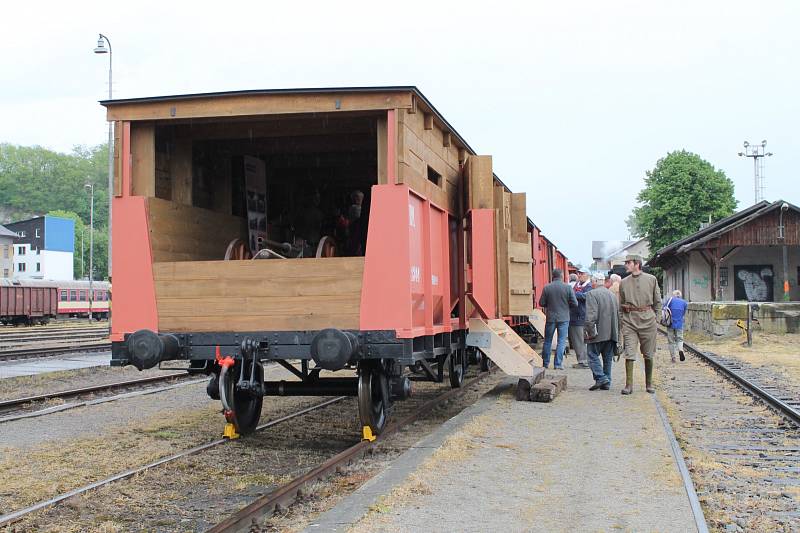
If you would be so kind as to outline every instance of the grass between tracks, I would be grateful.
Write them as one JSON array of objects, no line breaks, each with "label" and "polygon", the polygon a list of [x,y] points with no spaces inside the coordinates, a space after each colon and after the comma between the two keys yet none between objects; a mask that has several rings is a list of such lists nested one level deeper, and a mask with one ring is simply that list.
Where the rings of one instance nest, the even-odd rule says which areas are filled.
[{"label": "grass between tracks", "polygon": [[218,408],[212,404],[204,408],[170,411],[164,416],[114,430],[99,436],[56,442],[46,442],[28,449],[10,448],[3,449],[0,461],[0,509],[9,512],[55,496],[64,492],[171,454],[183,449],[205,442],[218,436],[220,426]]},{"label": "grass between tracks", "polygon": [[705,336],[692,333],[686,333],[686,340],[705,350],[721,355],[734,357],[757,367],[768,367],[783,377],[792,381],[795,385],[800,386],[800,334],[784,334],[766,333],[755,331],[753,335],[753,347],[748,347],[744,336],[712,340]]}]

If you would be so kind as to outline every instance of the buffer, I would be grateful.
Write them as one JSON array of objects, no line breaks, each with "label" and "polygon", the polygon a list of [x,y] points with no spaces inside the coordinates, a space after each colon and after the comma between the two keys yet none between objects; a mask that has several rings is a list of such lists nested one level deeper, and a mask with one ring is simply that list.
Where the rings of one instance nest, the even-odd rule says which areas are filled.
[{"label": "buffer", "polygon": [[493,319],[471,318],[469,324],[469,332],[467,338],[467,345],[477,347],[504,371],[507,375],[529,377],[533,374],[533,366],[542,366],[541,357],[504,321],[500,319]]}]

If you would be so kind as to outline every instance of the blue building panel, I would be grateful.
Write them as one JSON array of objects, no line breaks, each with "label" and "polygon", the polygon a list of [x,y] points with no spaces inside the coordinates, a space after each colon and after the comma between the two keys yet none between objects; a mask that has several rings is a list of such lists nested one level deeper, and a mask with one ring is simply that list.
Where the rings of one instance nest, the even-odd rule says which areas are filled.
[{"label": "blue building panel", "polygon": [[51,251],[60,251],[74,253],[74,221],[70,219],[55,217],[47,215],[45,218],[44,239],[45,237],[44,249]]}]

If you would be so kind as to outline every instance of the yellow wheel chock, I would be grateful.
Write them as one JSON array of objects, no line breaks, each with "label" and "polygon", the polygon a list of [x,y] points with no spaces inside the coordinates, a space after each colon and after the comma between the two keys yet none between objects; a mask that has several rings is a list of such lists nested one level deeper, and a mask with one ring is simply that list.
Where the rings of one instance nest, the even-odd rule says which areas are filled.
[{"label": "yellow wheel chock", "polygon": [[241,436],[236,431],[235,427],[233,423],[226,423],[223,433],[223,438],[233,439],[237,439]]},{"label": "yellow wheel chock", "polygon": [[377,436],[375,436],[372,432],[371,427],[367,425],[365,425],[362,429],[362,440],[371,442],[376,440]]}]

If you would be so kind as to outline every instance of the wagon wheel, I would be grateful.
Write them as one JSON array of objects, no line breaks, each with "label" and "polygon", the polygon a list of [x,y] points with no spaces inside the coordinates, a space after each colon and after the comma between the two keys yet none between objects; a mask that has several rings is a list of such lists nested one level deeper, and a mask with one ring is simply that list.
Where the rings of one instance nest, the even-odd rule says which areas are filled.
[{"label": "wagon wheel", "polygon": [[226,260],[242,260],[251,259],[252,255],[246,242],[239,238],[234,238],[229,244],[226,250],[224,258]]},{"label": "wagon wheel", "polygon": [[336,245],[334,239],[327,235],[322,237],[319,243],[317,248],[315,257],[320,258],[335,257],[336,253]]},{"label": "wagon wheel", "polygon": [[[237,433],[245,435],[253,432],[257,426],[261,414],[263,399],[260,395],[254,396],[245,392],[237,391],[235,386],[240,370],[240,363],[231,367],[223,367],[220,372],[219,379],[219,394],[223,407],[223,411],[228,421],[234,424]],[[263,368],[255,362],[250,362],[245,369],[245,375],[250,376],[251,365],[256,364],[256,377],[259,381],[263,381]]]},{"label": "wagon wheel", "polygon": [[388,405],[389,399],[388,380],[380,365],[361,363],[359,367],[358,390],[358,399],[359,413],[362,426],[369,426],[375,435],[380,434],[386,424],[388,417]]},{"label": "wagon wheel", "polygon": [[449,375],[450,383],[452,388],[460,388],[463,384],[468,362],[468,358],[465,349],[456,349],[450,354],[449,361]]}]

